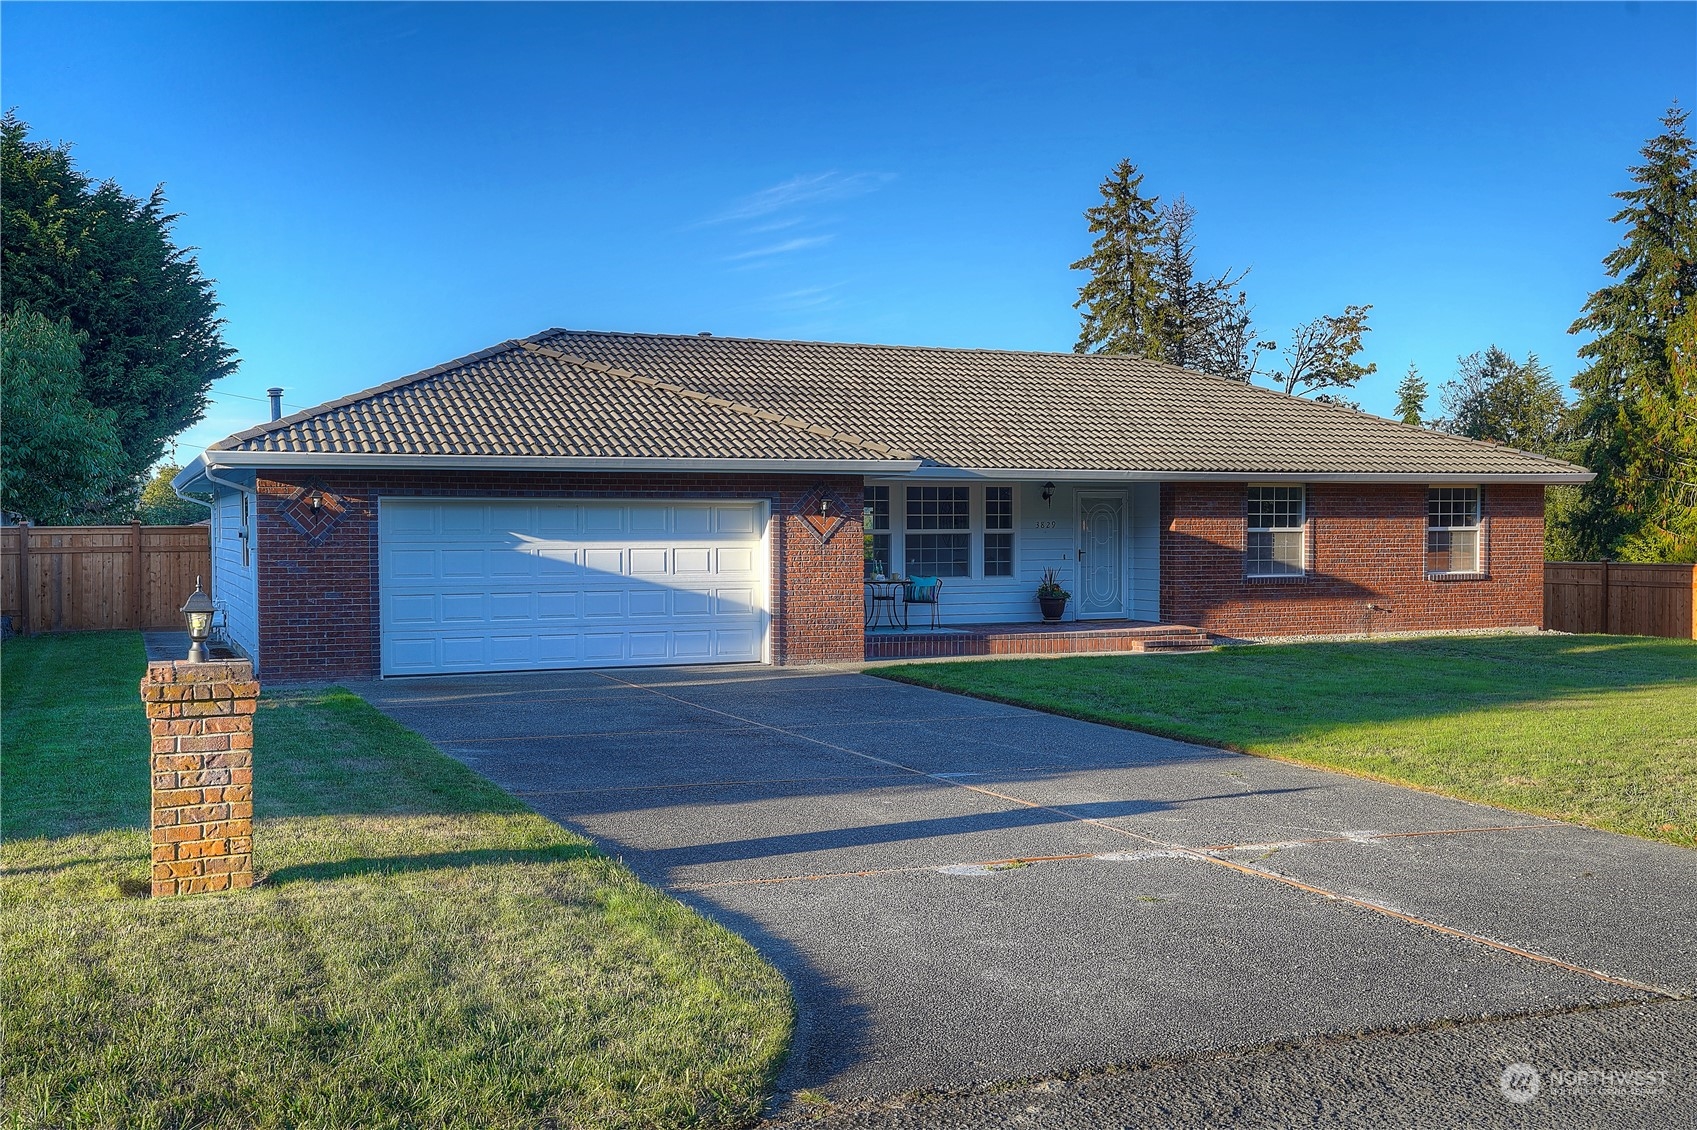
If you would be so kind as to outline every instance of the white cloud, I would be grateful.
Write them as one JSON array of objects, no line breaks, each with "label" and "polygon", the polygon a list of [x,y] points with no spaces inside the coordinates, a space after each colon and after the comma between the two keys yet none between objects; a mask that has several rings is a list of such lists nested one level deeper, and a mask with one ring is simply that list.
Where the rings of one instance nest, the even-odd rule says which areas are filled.
[{"label": "white cloud", "polygon": [[727,257],[727,261],[740,261],[778,256],[822,245],[832,240],[834,236],[830,234],[793,238],[779,243],[734,254]]},{"label": "white cloud", "polygon": [[874,192],[894,178],[894,174],[880,173],[844,174],[834,171],[802,174],[744,197],[710,219],[710,223],[745,221],[819,202],[839,200]]}]

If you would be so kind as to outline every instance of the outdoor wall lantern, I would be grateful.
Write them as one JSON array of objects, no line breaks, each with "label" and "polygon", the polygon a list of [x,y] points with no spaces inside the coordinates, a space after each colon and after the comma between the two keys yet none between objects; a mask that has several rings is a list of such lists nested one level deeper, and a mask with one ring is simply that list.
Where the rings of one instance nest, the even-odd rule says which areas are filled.
[{"label": "outdoor wall lantern", "polygon": [[1052,501],[1055,491],[1055,484],[1051,481],[1043,483],[1041,496],[1046,505],[1052,505]]},{"label": "outdoor wall lantern", "polygon": [[322,503],[322,497],[321,492],[315,489],[310,494],[308,500],[311,507],[314,511],[320,510]]},{"label": "outdoor wall lantern", "polygon": [[215,608],[214,603],[201,589],[201,578],[197,576],[196,588],[179,611],[184,614],[192,644],[187,658],[189,662],[206,662],[208,658],[205,642],[209,636]]},{"label": "outdoor wall lantern", "polygon": [[829,515],[829,498],[822,496],[820,500],[820,515],[823,517]]}]

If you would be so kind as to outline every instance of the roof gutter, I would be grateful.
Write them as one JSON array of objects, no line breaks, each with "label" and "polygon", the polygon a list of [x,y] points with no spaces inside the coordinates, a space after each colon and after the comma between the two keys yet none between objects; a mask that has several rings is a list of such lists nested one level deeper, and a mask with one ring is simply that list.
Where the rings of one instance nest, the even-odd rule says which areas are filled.
[{"label": "roof gutter", "polygon": [[1523,484],[1585,483],[1595,478],[1595,474],[1582,468],[1533,472],[1355,472],[1146,470],[1091,470],[1048,468],[958,468],[929,465],[912,472],[912,478],[1034,481],[1143,482],[1327,483],[1477,484],[1482,483]]},{"label": "roof gutter", "polygon": [[755,472],[881,474],[907,474],[921,466],[917,459],[737,459],[557,456],[416,455],[398,454],[209,450],[176,477],[180,480],[199,462],[203,478],[212,468],[238,468],[409,469],[603,471],[627,472],[656,471],[735,474]]}]

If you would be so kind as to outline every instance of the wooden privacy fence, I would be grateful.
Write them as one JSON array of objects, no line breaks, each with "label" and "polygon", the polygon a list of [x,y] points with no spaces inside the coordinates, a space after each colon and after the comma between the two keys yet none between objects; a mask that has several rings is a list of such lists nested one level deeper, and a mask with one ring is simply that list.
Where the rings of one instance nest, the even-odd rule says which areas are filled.
[{"label": "wooden privacy fence", "polygon": [[21,633],[122,629],[169,629],[184,625],[179,609],[194,588],[197,576],[209,587],[211,582],[209,528],[205,526],[148,526],[133,523],[114,526],[64,527],[0,527],[0,613],[10,616],[13,628]]},{"label": "wooden privacy fence", "polygon": [[1697,638],[1697,564],[1544,563],[1544,629],[1568,632],[1658,636],[1689,639]]}]

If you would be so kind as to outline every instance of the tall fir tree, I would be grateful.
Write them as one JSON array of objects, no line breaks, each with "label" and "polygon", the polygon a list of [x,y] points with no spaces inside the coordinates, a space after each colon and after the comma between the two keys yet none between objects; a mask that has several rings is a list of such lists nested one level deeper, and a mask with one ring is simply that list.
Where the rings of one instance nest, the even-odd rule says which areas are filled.
[{"label": "tall fir tree", "polygon": [[1697,178],[1693,167],[1694,147],[1687,131],[1688,111],[1676,105],[1663,118],[1664,131],[1644,144],[1641,164],[1630,169],[1635,186],[1614,195],[1624,203],[1611,221],[1625,226],[1622,244],[1603,259],[1610,283],[1592,294],[1569,332],[1594,335],[1578,351],[1588,365],[1572,382],[1580,397],[1575,416],[1582,441],[1578,456],[1597,476],[1583,488],[1574,515],[1574,546],[1583,556],[1645,561],[1697,561]]},{"label": "tall fir tree", "polygon": [[1142,195],[1143,176],[1129,159],[1123,159],[1099,189],[1104,202],[1085,211],[1094,240],[1090,254],[1071,265],[1071,269],[1091,273],[1074,305],[1083,315],[1080,333],[1075,352],[1133,353],[1144,357],[1160,347],[1160,295],[1155,274],[1160,252],[1161,220],[1157,198]]},{"label": "tall fir tree", "polygon": [[1413,426],[1423,426],[1425,405],[1429,391],[1427,383],[1421,376],[1415,364],[1411,362],[1408,371],[1399,383],[1396,390],[1398,398],[1395,409],[1396,416],[1401,422]]},{"label": "tall fir tree", "polygon": [[0,251],[4,257],[0,306],[9,316],[23,306],[82,335],[79,395],[111,421],[122,449],[128,486],[103,511],[109,519],[127,519],[149,470],[162,456],[168,439],[201,418],[210,383],[235,370],[235,353],[225,344],[212,283],[201,276],[192,248],[179,247],[173,240],[174,215],[157,187],[144,200],[129,196],[111,181],[97,182],[76,167],[68,147],[29,139],[27,125],[8,112],[0,122]]},{"label": "tall fir tree", "polygon": [[1194,228],[1197,212],[1181,194],[1161,212],[1159,252],[1154,271],[1159,331],[1150,343],[1150,358],[1204,373],[1246,381],[1254,374],[1257,355],[1246,295],[1237,289],[1248,272],[1228,271],[1218,276],[1198,276],[1195,265]]},{"label": "tall fir tree", "polygon": [[1522,363],[1494,344],[1487,349],[1458,359],[1457,378],[1440,386],[1440,398],[1446,415],[1436,423],[1444,430],[1473,439],[1485,440],[1540,454],[1563,456],[1568,454],[1567,404],[1548,368],[1532,353]]}]

